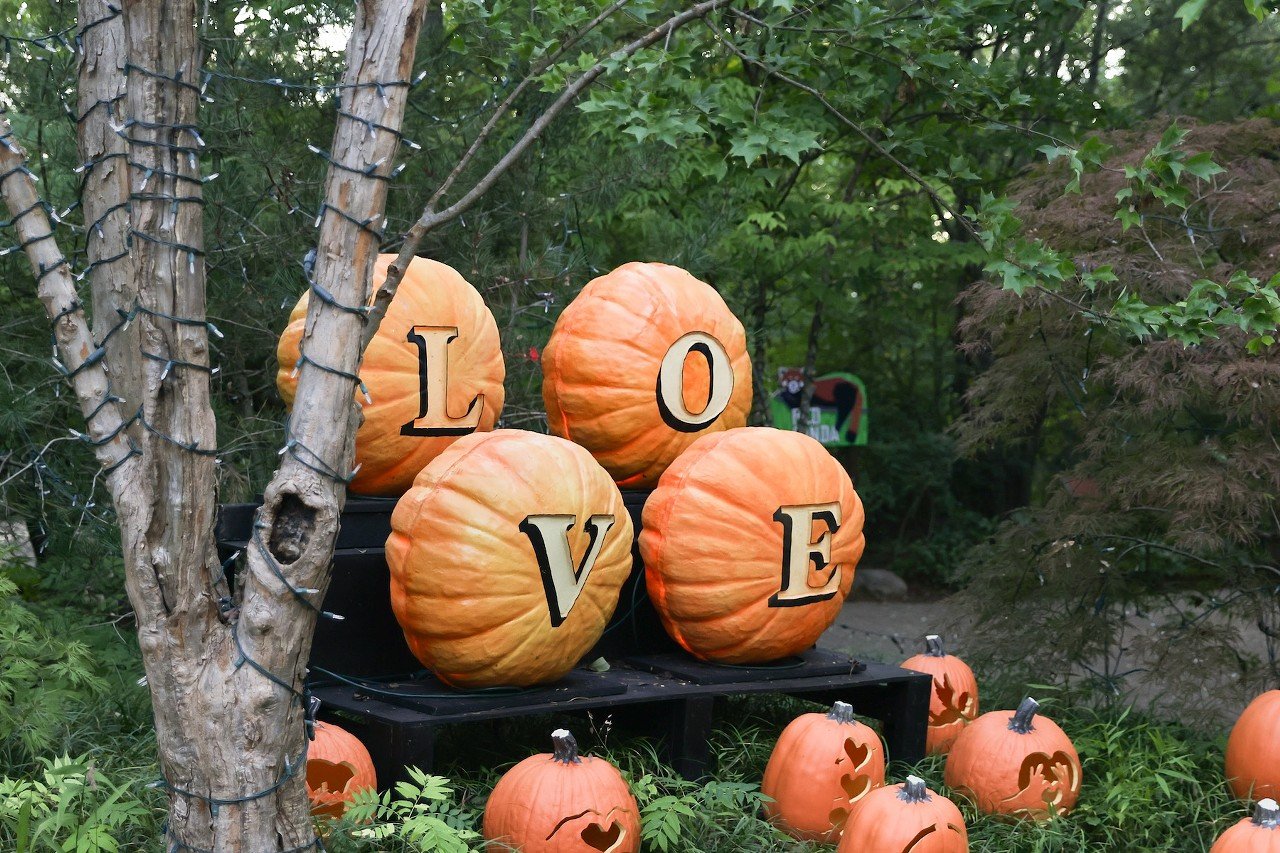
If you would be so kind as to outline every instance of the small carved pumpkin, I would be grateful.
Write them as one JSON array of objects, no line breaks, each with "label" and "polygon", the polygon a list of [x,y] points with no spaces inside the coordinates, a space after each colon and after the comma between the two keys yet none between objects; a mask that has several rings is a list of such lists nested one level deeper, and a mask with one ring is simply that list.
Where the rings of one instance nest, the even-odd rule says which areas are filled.
[{"label": "small carved pumpkin", "polygon": [[784,729],[765,768],[761,791],[773,800],[764,805],[766,817],[784,831],[798,839],[834,843],[838,838],[852,807],[874,789],[884,784],[885,756],[879,737],[874,730],[854,719],[851,705],[836,701],[828,714],[810,713],[799,716]]},{"label": "small carved pumpkin", "polygon": [[929,635],[925,638],[926,652],[912,657],[901,663],[904,668],[933,675],[933,691],[931,699],[927,735],[927,749],[930,754],[946,754],[963,728],[978,716],[978,687],[974,674],[967,664],[957,657],[945,653],[939,635]]},{"label": "small carved pumpkin", "polygon": [[909,776],[902,786],[886,786],[872,792],[854,807],[841,838],[837,853],[968,853],[967,828],[960,810],[948,799],[927,788],[923,780],[914,776]]},{"label": "small carved pumpkin", "polygon": [[642,841],[638,807],[619,771],[603,758],[580,756],[573,736],[563,728],[552,733],[553,753],[535,755],[518,763],[500,779],[487,800],[482,827],[488,853],[638,853]]},{"label": "small carved pumpkin", "polygon": [[458,687],[523,686],[556,680],[572,669],[598,639],[617,604],[621,585],[631,572],[632,525],[617,486],[585,449],[563,439],[519,430],[499,430],[464,436],[425,467],[394,509],[385,553],[391,574],[391,604],[412,652],[444,682]]},{"label": "small carved pumpkin", "polygon": [[1242,820],[1224,832],[1212,846],[1210,853],[1280,853],[1280,808],[1275,800],[1267,798],[1260,801],[1256,806],[1253,816]]},{"label": "small carved pumpkin", "polygon": [[946,762],[945,781],[948,786],[972,801],[982,812],[1042,820],[1069,812],[1078,799],[1081,782],[1081,763],[1072,742],[1057,724],[1045,717],[1035,717],[1039,704],[1028,696],[1015,712],[998,711],[985,714],[966,727],[955,740]]},{"label": "small carved pumpkin", "polygon": [[[356,435],[356,474],[349,487],[352,493],[396,497],[405,492],[420,469],[462,435],[492,429],[503,407],[505,370],[496,323],[480,294],[449,265],[417,257],[410,264],[378,330],[365,351],[359,373],[365,389],[355,392],[365,418]],[[287,406],[292,406],[297,385],[296,371],[310,297],[309,291],[296,304],[279,342],[277,386]],[[380,255],[374,269],[370,299],[386,277],[393,255]]]},{"label": "small carved pumpkin", "polygon": [[651,488],[668,465],[700,435],[744,425],[752,400],[751,370],[744,330],[719,293],[681,268],[664,264],[632,262],[590,282],[563,311],[542,354],[543,396],[551,432],[586,446],[623,488]]},{"label": "small carved pumpkin", "polygon": [[308,745],[306,765],[306,784],[313,814],[338,818],[358,790],[376,788],[376,778],[371,756],[359,739],[339,726],[323,722],[315,722],[314,738]]},{"label": "small carved pumpkin", "polygon": [[1280,798],[1280,690],[1271,690],[1256,697],[1245,710],[1235,724],[1229,737],[1226,752],[1226,775],[1234,795],[1241,799]]},{"label": "small carved pumpkin", "polygon": [[732,664],[761,663],[797,654],[811,646],[835,619],[852,584],[855,568],[864,548],[862,504],[844,468],[817,441],[801,433],[770,428],[744,427],[702,436],[670,466],[645,504],[639,541],[649,595],[667,631],[680,645],[702,660]]}]

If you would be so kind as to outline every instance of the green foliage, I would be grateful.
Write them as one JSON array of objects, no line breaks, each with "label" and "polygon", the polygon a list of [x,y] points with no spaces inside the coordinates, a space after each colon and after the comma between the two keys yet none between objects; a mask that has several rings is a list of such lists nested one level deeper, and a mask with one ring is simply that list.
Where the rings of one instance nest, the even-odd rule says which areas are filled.
[{"label": "green foliage", "polygon": [[665,774],[646,773],[631,784],[641,810],[642,832],[646,848],[662,852],[719,849],[725,842],[724,836],[751,835],[774,835],[770,828],[756,817],[764,800],[757,783],[710,780],[699,784]]},{"label": "green foliage", "polygon": [[406,769],[411,781],[397,782],[393,789],[379,794],[371,790],[360,791],[341,819],[323,827],[333,842],[328,848],[336,851],[374,847],[379,850],[434,851],[441,853],[467,853],[480,836],[474,827],[479,821],[476,813],[453,803],[454,789],[446,778],[426,774],[413,766]]}]

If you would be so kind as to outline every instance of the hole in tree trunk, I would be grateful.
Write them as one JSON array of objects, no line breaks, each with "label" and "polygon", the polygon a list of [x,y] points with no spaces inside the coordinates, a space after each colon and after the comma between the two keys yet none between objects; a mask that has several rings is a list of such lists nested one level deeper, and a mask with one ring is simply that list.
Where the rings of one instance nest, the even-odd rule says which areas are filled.
[{"label": "hole in tree trunk", "polygon": [[290,564],[298,560],[304,551],[314,529],[316,512],[295,495],[286,493],[280,500],[275,513],[270,535],[270,552],[282,564]]}]

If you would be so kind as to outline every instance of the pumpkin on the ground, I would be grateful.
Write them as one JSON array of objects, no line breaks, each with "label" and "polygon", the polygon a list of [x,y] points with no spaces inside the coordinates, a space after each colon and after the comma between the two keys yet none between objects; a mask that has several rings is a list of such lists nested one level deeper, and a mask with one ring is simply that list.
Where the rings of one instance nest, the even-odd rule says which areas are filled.
[{"label": "pumpkin on the ground", "polygon": [[851,705],[836,701],[828,714],[808,713],[795,718],[782,732],[772,752],[764,773],[761,790],[770,800],[764,804],[765,816],[786,833],[798,839],[835,843],[853,806],[884,782],[885,758],[880,739],[874,730],[854,719]]},{"label": "pumpkin on the ground", "polygon": [[1048,718],[1035,715],[1040,705],[1028,696],[1015,712],[997,711],[984,714],[964,729],[956,739],[946,761],[945,782],[950,788],[969,799],[984,813],[1043,820],[1068,813],[1078,800],[1081,783],[1081,764],[1074,745],[1058,725]]},{"label": "pumpkin on the ground", "polygon": [[844,468],[815,439],[801,433],[770,428],[745,427],[702,436],[670,466],[645,504],[639,541],[649,595],[668,633],[684,648],[703,660],[731,664],[761,663],[795,655],[811,646],[835,619],[852,584],[855,568],[864,548],[862,504]]},{"label": "pumpkin on the ground", "polygon": [[930,754],[945,754],[964,727],[978,716],[979,705],[977,681],[970,667],[961,659],[944,651],[941,638],[937,635],[928,635],[925,639],[927,651],[909,658],[900,665],[904,668],[929,674],[933,677],[933,691],[931,696],[927,736],[927,749]]},{"label": "pumpkin on the ground", "polygon": [[1216,841],[1212,847],[1210,853],[1280,853],[1280,808],[1275,800],[1266,797],[1256,805],[1253,816],[1242,820],[1224,832]]},{"label": "pumpkin on the ground", "polygon": [[882,787],[872,792],[854,807],[841,838],[837,853],[968,853],[967,830],[961,812],[950,800],[927,788],[923,780],[909,775],[905,784]]},{"label": "pumpkin on the ground", "polygon": [[553,681],[565,675],[597,641],[617,604],[620,589],[631,570],[632,525],[617,486],[585,449],[563,439],[519,430],[499,430],[464,436],[424,468],[393,511],[385,555],[391,572],[391,605],[413,653],[444,682],[459,687],[522,686]]},{"label": "pumpkin on the ground", "polygon": [[563,728],[552,733],[553,751],[524,759],[502,776],[490,795],[485,808],[482,829],[487,853],[638,853],[642,839],[638,807],[618,769],[602,758],[579,755],[575,738]]},{"label": "pumpkin on the ground", "polygon": [[1226,777],[1235,796],[1242,799],[1280,798],[1280,690],[1271,690],[1260,695],[1251,702],[1234,725],[1228,740],[1226,755]]},{"label": "pumpkin on the ground", "polygon": [[752,402],[751,370],[744,330],[719,293],[681,268],[665,264],[632,262],[590,282],[559,317],[541,359],[544,373],[543,396],[551,432],[587,447],[623,488],[652,488],[665,468],[700,435],[744,425]]},{"label": "pumpkin on the ground", "polygon": [[359,790],[376,788],[376,777],[370,753],[357,737],[337,725],[318,721],[314,727],[314,739],[308,745],[306,765],[306,786],[312,806],[312,814],[338,818],[343,814],[347,805]]},{"label": "pumpkin on the ground", "polygon": [[[479,293],[448,265],[417,257],[409,265],[378,330],[365,351],[359,372],[364,388],[355,390],[365,418],[356,435],[356,473],[349,487],[356,494],[395,497],[405,492],[420,469],[463,434],[492,430],[503,407],[505,370],[496,323]],[[310,296],[308,291],[298,301],[279,340],[277,386],[287,406],[293,406],[301,348]],[[383,281],[394,255],[380,255],[371,282],[370,300]]]}]

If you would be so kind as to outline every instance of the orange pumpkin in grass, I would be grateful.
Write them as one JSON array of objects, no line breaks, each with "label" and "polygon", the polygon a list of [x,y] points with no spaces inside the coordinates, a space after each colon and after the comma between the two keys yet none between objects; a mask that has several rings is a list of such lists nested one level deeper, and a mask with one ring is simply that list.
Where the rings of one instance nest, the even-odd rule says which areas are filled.
[{"label": "orange pumpkin in grass", "polygon": [[677,267],[659,263],[628,263],[588,283],[559,317],[541,359],[544,373],[543,396],[551,432],[587,447],[623,488],[651,488],[668,465],[700,435],[745,425],[752,399],[751,369],[743,327],[714,289]]},{"label": "orange pumpkin in grass", "polygon": [[927,749],[930,754],[945,754],[966,725],[978,716],[978,687],[975,676],[967,664],[957,657],[944,653],[941,637],[929,634],[925,639],[927,652],[911,657],[902,663],[902,668],[933,675],[933,684],[927,732]]},{"label": "orange pumpkin in grass", "polygon": [[1224,832],[1212,846],[1210,853],[1280,853],[1280,809],[1275,800],[1268,798],[1257,803],[1253,816],[1242,820]]},{"label": "orange pumpkin in grass", "polygon": [[1280,690],[1271,690],[1260,695],[1251,702],[1234,725],[1228,740],[1226,755],[1226,777],[1235,796],[1242,799],[1280,798]]},{"label": "orange pumpkin in grass", "polygon": [[370,754],[358,738],[335,724],[316,722],[314,729],[315,738],[308,745],[306,768],[306,784],[313,814],[339,818],[357,791],[376,788],[376,776]]},{"label": "orange pumpkin in grass", "polygon": [[954,803],[926,787],[924,781],[914,776],[908,776],[905,784],[882,787],[870,793],[855,806],[846,825],[836,853],[967,853],[969,847],[966,827],[961,813]]},{"label": "orange pumpkin in grass", "polygon": [[[357,389],[356,398],[362,404],[364,420],[356,435],[356,473],[349,487],[354,494],[397,497],[409,487],[419,470],[462,435],[493,429],[503,406],[505,369],[495,321],[479,293],[450,266],[423,258],[413,258],[377,332],[365,351],[359,374],[369,397]],[[296,371],[310,297],[309,291],[295,305],[277,348],[279,367],[276,384],[287,406],[292,407],[297,385]],[[370,300],[385,278],[393,255],[380,255],[375,265]]]},{"label": "orange pumpkin in grass", "polygon": [[579,755],[573,735],[562,729],[552,733],[553,753],[532,756],[515,765],[498,782],[487,800],[482,827],[487,853],[638,853],[642,842],[638,806],[619,770],[602,758]]},{"label": "orange pumpkin in grass", "polygon": [[649,595],[667,631],[681,646],[703,660],[732,664],[763,663],[796,654],[810,647],[835,619],[852,584],[855,568],[864,548],[862,505],[845,470],[816,440],[797,432],[750,426],[702,436],[668,469],[645,504],[639,541]]},{"label": "orange pumpkin in grass", "polygon": [[1041,820],[1068,813],[1074,806],[1079,796],[1081,783],[1081,763],[1071,740],[1052,720],[1036,714],[1040,704],[1028,696],[1015,712],[998,711],[985,714],[966,727],[955,740],[946,762],[945,779],[947,786],[969,799],[985,813]]},{"label": "orange pumpkin in grass", "polygon": [[836,701],[828,714],[810,713],[799,716],[784,729],[772,752],[764,773],[761,792],[772,800],[764,804],[765,817],[796,839],[836,843],[852,808],[874,789],[884,784],[885,756],[879,737],[871,728],[855,720],[851,705]]},{"label": "orange pumpkin in grass", "polygon": [[385,554],[391,573],[391,604],[412,652],[443,681],[457,687],[522,686],[553,681],[570,671],[599,638],[617,603],[621,587],[631,570],[632,525],[617,486],[585,449],[559,438],[518,430],[498,430],[462,437],[423,469],[393,512]]}]

